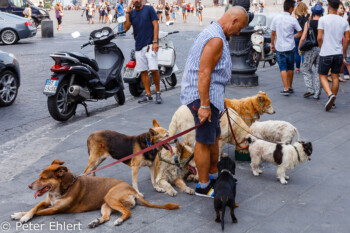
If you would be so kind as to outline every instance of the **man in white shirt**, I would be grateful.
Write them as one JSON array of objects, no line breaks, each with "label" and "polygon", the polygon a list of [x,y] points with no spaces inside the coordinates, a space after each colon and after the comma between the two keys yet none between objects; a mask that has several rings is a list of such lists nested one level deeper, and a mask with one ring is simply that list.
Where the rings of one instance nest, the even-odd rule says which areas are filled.
[{"label": "man in white shirt", "polygon": [[[328,8],[329,14],[326,16],[320,18],[318,25],[318,34],[317,39],[320,49],[321,47],[320,54],[319,66],[318,70],[321,83],[324,89],[328,96],[328,99],[325,106],[325,110],[328,111],[332,108],[335,108],[335,104],[334,104],[339,87],[339,75],[341,67],[343,63],[348,64],[345,60],[347,48],[349,44],[350,37],[349,26],[348,22],[342,17],[337,15],[337,10],[340,4],[340,0],[328,0]],[[331,88],[327,79],[329,70],[331,70],[332,84]],[[344,35],[343,45],[342,43],[342,39]]]},{"label": "man in white shirt", "polygon": [[[291,14],[294,10],[294,0],[285,0],[284,5],[284,12],[274,18],[271,24],[271,28],[272,32],[271,37],[271,50],[276,52],[276,59],[278,63],[280,70],[284,88],[280,93],[281,95],[288,96],[294,92],[292,86],[294,71],[294,53],[295,43],[294,38],[299,38],[302,34],[302,30],[296,18],[292,17]],[[294,34],[294,30],[298,32],[297,34]]]}]

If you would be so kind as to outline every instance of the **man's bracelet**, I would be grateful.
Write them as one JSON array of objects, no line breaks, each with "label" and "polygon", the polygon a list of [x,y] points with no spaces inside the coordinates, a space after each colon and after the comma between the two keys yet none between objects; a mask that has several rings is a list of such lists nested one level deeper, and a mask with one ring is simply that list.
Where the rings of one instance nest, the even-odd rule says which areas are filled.
[{"label": "man's bracelet", "polygon": [[200,108],[205,109],[210,109],[210,106],[200,106]]}]

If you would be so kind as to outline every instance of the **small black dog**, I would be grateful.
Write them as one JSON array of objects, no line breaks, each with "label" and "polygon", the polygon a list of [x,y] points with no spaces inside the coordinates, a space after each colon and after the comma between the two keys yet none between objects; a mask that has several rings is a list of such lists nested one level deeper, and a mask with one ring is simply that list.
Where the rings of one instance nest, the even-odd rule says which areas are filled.
[{"label": "small black dog", "polygon": [[[233,176],[235,173],[235,162],[228,157],[222,157],[218,165],[219,174],[216,182],[214,190],[215,190],[214,195],[214,207],[217,215],[215,221],[217,222],[221,222],[222,230],[224,230],[224,222],[225,210],[226,206],[230,206],[230,210],[232,222],[237,223],[237,219],[234,214],[234,208],[239,206],[235,203],[236,189],[236,180]],[[220,211],[222,211],[222,221],[220,215]]]}]

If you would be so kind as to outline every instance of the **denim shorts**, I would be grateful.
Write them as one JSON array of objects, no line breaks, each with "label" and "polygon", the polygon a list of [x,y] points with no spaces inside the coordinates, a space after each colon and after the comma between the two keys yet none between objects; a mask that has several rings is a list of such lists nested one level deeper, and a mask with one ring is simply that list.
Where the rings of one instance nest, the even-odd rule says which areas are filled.
[{"label": "denim shorts", "polygon": [[335,74],[339,74],[343,63],[343,55],[339,54],[340,55],[321,56],[320,55],[319,60],[318,73],[322,75],[328,75],[329,70],[331,70],[331,73]]},{"label": "denim shorts", "polygon": [[290,51],[281,52],[277,51],[276,52],[276,59],[278,63],[281,72],[282,71],[294,70],[294,49]]},{"label": "denim shorts", "polygon": [[[214,105],[210,104],[211,112],[211,122],[207,121],[202,125],[196,129],[196,141],[203,144],[215,144],[215,141],[218,136],[220,136],[221,132],[220,123],[220,112]],[[200,121],[198,117],[198,111],[200,107],[200,100],[198,99],[187,105],[194,117],[195,125],[199,125]]]}]

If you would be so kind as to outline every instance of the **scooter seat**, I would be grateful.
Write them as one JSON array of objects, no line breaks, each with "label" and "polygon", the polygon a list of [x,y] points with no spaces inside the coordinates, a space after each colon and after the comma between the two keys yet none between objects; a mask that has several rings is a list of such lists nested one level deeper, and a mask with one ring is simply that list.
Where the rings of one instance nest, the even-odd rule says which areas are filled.
[{"label": "scooter seat", "polygon": [[99,68],[97,62],[93,59],[91,59],[85,55],[81,53],[77,52],[68,52],[69,56],[70,54],[71,56],[76,58],[80,61],[89,65],[97,72],[99,71]]}]

